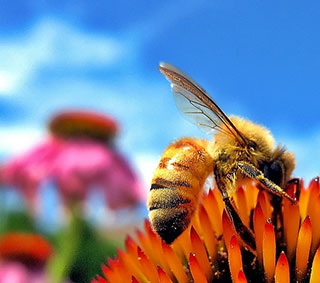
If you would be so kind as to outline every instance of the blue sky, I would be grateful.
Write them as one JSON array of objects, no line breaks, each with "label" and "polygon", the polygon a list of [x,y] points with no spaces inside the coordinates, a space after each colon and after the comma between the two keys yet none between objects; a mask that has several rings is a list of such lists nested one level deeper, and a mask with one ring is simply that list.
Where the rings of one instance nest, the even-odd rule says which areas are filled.
[{"label": "blue sky", "polygon": [[304,177],[308,181],[319,173],[318,161],[320,157],[319,89],[320,51],[319,29],[320,25],[320,4],[316,1],[303,2],[299,1],[146,1],[6,1],[0,0],[0,118],[0,154],[2,159],[28,149],[45,135],[45,124],[52,114],[61,109],[92,109],[115,115],[121,126],[121,133],[117,141],[118,147],[130,160],[148,185],[162,152],[168,143],[181,136],[206,136],[182,117],[175,107],[169,84],[156,69],[161,60],[177,65],[203,86],[226,113],[242,116],[267,126],[273,133],[277,141],[283,143],[297,155],[297,166],[295,175]]}]

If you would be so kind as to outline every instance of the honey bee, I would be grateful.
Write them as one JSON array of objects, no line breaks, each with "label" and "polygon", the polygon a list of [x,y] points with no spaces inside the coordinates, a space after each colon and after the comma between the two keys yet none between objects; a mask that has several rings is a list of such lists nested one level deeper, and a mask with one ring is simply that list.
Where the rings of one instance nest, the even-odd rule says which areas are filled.
[{"label": "honey bee", "polygon": [[264,127],[242,118],[232,116],[229,118],[202,88],[190,78],[177,68],[166,63],[161,63],[159,67],[160,72],[169,80],[177,106],[190,120],[202,129],[209,133],[214,133],[213,142],[195,138],[183,138],[170,144],[164,152],[153,177],[148,199],[149,217],[153,228],[166,243],[170,244],[187,228],[198,205],[204,183],[209,174],[213,173],[216,184],[222,195],[226,210],[237,232],[242,239],[251,249],[255,249],[254,237],[250,229],[244,225],[234,207],[230,194],[235,191],[237,184],[248,178],[256,181],[259,188],[267,191],[278,198],[288,198],[293,204],[296,200],[285,192],[285,188],[295,167],[295,160],[294,155],[281,146],[274,147],[274,140],[270,132]]}]

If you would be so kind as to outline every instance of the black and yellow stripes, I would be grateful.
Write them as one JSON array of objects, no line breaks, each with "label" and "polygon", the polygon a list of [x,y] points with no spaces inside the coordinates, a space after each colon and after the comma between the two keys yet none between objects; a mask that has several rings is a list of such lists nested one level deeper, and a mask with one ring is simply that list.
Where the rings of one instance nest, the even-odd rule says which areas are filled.
[{"label": "black and yellow stripes", "polygon": [[157,178],[153,180],[155,181],[154,182],[151,186],[150,190],[162,188],[171,188],[173,189],[177,187],[183,187],[190,188],[191,186],[189,182],[185,181],[172,181],[162,178]]},{"label": "black and yellow stripes", "polygon": [[213,166],[213,161],[211,157],[207,152],[206,147],[207,142],[197,139],[185,138],[172,143],[165,151],[161,159],[152,181],[148,201],[149,215],[153,229],[155,229],[165,242],[170,243],[188,227],[192,216],[198,204],[203,185],[208,175],[212,172]]}]

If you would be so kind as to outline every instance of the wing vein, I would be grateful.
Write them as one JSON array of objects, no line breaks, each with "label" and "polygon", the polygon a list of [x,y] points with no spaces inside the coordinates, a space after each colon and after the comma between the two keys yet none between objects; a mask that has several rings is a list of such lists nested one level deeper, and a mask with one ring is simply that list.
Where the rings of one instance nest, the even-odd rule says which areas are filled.
[{"label": "wing vein", "polygon": [[244,137],[234,125],[227,116],[203,89],[199,85],[177,68],[171,65],[162,62],[158,68],[171,83],[171,87],[178,107],[192,123],[194,123],[202,129],[210,133],[218,131],[227,135],[232,136],[245,146],[246,140]]}]

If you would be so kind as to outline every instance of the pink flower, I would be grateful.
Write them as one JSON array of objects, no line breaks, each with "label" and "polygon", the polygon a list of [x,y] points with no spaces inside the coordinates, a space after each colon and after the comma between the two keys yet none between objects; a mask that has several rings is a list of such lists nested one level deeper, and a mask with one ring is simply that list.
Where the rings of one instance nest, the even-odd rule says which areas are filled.
[{"label": "pink flower", "polygon": [[[23,193],[31,205],[36,204],[37,192],[40,184],[46,181],[53,181],[56,185],[64,202],[67,203],[74,200],[83,201],[92,188],[102,189],[105,194],[108,205],[110,209],[117,209],[132,206],[142,201],[145,201],[145,190],[128,164],[118,152],[117,152],[102,139],[102,136],[106,138],[111,138],[106,133],[106,129],[101,126],[101,115],[98,116],[99,120],[98,126],[93,123],[95,115],[86,113],[85,117],[73,112],[72,115],[61,114],[50,123],[51,129],[54,124],[54,133],[41,143],[23,155],[15,158],[3,166],[1,173],[2,184],[15,186]],[[76,129],[70,129],[70,123],[76,125]],[[95,132],[97,128],[105,135]],[[69,127],[63,127],[62,123],[67,123]],[[77,114],[80,118],[77,121]]]},{"label": "pink flower", "polygon": [[84,198],[90,188],[95,187],[104,191],[107,198],[108,206],[112,209],[116,209],[134,205],[140,201],[144,201],[144,191],[140,183],[127,163],[118,153],[111,149],[100,143],[89,140],[72,140],[64,142],[61,151],[56,157],[53,164],[52,173],[53,179],[56,181],[64,200],[74,199],[76,197],[80,199]]},{"label": "pink flower", "polygon": [[45,274],[44,269],[34,269],[36,270],[29,269],[24,265],[22,263],[16,262],[6,262],[0,264],[0,283],[42,283],[49,282],[49,277]]},{"label": "pink flower", "polygon": [[57,140],[49,138],[38,145],[33,149],[20,156],[16,157],[1,167],[1,182],[6,185],[12,186],[20,190],[26,198],[28,202],[32,205],[36,203],[38,187],[39,187],[41,181],[49,178],[53,165],[53,161],[61,149],[60,143]]}]

